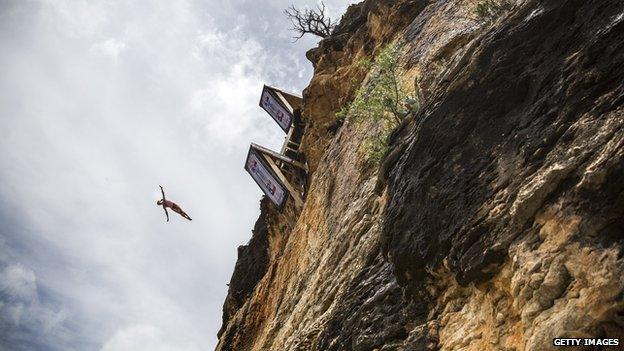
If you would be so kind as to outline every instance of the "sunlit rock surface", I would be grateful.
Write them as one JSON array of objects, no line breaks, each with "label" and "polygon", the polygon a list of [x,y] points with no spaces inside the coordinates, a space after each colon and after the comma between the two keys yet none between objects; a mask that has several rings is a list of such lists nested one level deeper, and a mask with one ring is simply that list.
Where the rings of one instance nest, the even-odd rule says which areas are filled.
[{"label": "sunlit rock surface", "polygon": [[[303,112],[308,124],[302,147],[311,169],[307,199],[301,212],[290,205],[280,214],[266,201],[249,245],[239,249],[239,259],[230,286],[217,350],[550,350],[553,337],[624,337],[624,20],[624,2],[618,0],[588,1],[525,1],[490,25],[470,20],[469,1],[366,1],[349,9],[335,33],[308,53],[316,72],[304,94]],[[372,57],[390,42],[402,43],[406,85],[421,96],[423,106],[390,135],[390,150],[380,165],[368,163],[361,144],[380,128],[373,121],[336,123],[335,113],[350,100],[365,78],[359,60]]]}]

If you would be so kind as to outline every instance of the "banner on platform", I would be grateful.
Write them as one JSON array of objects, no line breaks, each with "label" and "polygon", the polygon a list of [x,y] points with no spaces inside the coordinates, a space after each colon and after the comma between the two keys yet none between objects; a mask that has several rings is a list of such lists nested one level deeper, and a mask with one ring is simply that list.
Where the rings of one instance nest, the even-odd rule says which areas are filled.
[{"label": "banner on platform", "polygon": [[260,106],[275,120],[282,130],[288,133],[293,122],[293,112],[290,106],[287,106],[287,102],[281,100],[278,94],[282,94],[275,89],[268,86],[264,86],[261,97]]},{"label": "banner on platform", "polygon": [[250,148],[246,161],[245,168],[267,197],[280,209],[284,206],[289,194],[285,186],[279,180],[276,174],[271,169],[261,154],[252,148]]}]

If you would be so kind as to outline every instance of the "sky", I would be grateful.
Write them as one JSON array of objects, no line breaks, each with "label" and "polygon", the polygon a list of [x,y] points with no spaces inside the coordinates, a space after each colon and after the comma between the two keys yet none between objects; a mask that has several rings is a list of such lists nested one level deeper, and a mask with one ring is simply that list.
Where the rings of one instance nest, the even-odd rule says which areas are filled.
[{"label": "sky", "polygon": [[[0,0],[0,350],[38,350],[165,351],[214,349],[228,283],[236,260],[236,248],[249,240],[253,224],[258,215],[261,192],[242,168],[251,141],[279,150],[284,137],[282,130],[257,106],[264,82],[299,93],[311,79],[312,68],[304,52],[315,46],[318,39],[306,37],[294,44],[283,10],[292,3],[300,7],[315,5],[313,0]],[[164,185],[168,198],[178,203],[194,220],[189,222],[174,214],[168,224],[156,203],[160,196],[158,185]],[[330,14],[339,18],[351,0],[326,0]]]}]

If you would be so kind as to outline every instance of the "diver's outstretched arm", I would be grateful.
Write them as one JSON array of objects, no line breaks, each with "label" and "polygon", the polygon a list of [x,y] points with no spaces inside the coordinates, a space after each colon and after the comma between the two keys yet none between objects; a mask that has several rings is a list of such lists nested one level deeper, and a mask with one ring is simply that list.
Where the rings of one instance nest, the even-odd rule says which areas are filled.
[{"label": "diver's outstretched arm", "polygon": [[163,203],[162,206],[166,215],[166,219],[168,223],[169,221],[169,215],[166,206],[166,200],[164,190],[162,186],[160,184],[159,186],[161,190],[162,195],[162,199]]}]

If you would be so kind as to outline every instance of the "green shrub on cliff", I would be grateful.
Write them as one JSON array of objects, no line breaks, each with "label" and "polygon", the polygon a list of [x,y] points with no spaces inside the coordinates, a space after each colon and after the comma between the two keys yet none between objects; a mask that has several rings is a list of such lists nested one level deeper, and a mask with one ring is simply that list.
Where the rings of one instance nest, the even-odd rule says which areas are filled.
[{"label": "green shrub on cliff", "polygon": [[475,19],[477,21],[485,24],[494,22],[498,18],[513,8],[513,2],[510,0],[481,0],[474,3],[474,8],[472,12]]},{"label": "green shrub on cliff", "polygon": [[398,123],[404,116],[407,112],[401,106],[407,97],[407,94],[402,87],[401,80],[402,70],[398,62],[400,51],[399,45],[390,44],[379,53],[376,59],[372,64],[369,60],[364,60],[357,64],[364,69],[369,69],[369,74],[368,79],[365,83],[356,93],[355,99],[338,114],[347,118],[353,118],[357,121],[361,121],[370,119],[377,120],[384,120],[391,119],[394,123]]},{"label": "green shrub on cliff", "polygon": [[386,141],[390,130],[383,130],[379,135],[371,136],[364,142],[362,146],[363,150],[367,157],[367,161],[373,164],[380,162],[386,152],[388,148],[387,141]]},{"label": "green shrub on cliff", "polygon": [[399,63],[401,48],[395,44],[390,44],[380,52],[374,62],[364,60],[357,64],[369,71],[368,78],[357,92],[353,101],[342,109],[335,115],[339,119],[353,119],[356,123],[371,120],[380,123],[379,134],[372,137],[362,145],[370,161],[375,162],[381,159],[387,148],[386,141],[388,135],[412,109],[416,109],[418,104],[415,98],[410,96],[403,86],[402,77],[404,72]]}]

